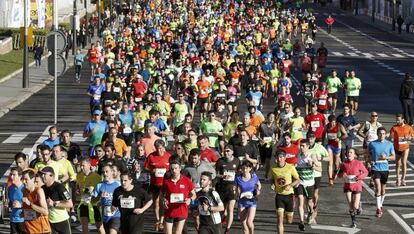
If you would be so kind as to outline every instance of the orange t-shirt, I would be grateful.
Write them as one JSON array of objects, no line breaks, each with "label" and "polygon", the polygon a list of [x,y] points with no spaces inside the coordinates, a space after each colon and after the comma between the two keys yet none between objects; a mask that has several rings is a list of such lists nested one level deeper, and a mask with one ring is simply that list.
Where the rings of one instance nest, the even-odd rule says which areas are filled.
[{"label": "orange t-shirt", "polygon": [[207,98],[209,95],[208,90],[210,87],[210,83],[206,80],[202,81],[204,80],[200,80],[196,82],[196,84],[198,88],[199,92],[198,94],[198,98]]},{"label": "orange t-shirt", "polygon": [[[23,212],[33,213],[36,214],[35,219],[31,220],[26,219],[24,223],[25,228],[28,233],[50,233],[51,229],[49,221],[48,222],[48,217],[40,213],[36,212],[29,206],[25,203],[23,203]],[[24,189],[23,192],[23,196],[28,198],[27,199],[31,202],[30,203],[40,206],[40,202],[38,194],[38,188],[37,188],[32,192],[28,191],[30,190]]]},{"label": "orange t-shirt", "polygon": [[390,136],[392,136],[392,139],[394,147],[396,151],[403,151],[409,148],[409,141],[404,138],[409,137],[410,137],[414,136],[414,131],[412,127],[406,124],[405,124],[402,126],[395,125],[391,128],[390,132]]},{"label": "orange t-shirt", "polygon": [[140,142],[144,147],[144,151],[146,156],[147,156],[156,150],[154,144],[156,140],[161,139],[157,136],[152,137],[154,138],[150,138],[145,136],[141,138]]}]

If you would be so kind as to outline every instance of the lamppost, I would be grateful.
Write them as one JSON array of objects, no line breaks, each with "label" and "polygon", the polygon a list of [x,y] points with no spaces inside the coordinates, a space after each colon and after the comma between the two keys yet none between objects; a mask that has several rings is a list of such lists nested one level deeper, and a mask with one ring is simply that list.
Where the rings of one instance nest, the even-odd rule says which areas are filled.
[{"label": "lamppost", "polygon": [[97,36],[100,37],[101,28],[100,30],[101,24],[101,0],[97,0],[98,12],[97,10],[98,14],[97,30]]},{"label": "lamppost", "polygon": [[77,11],[77,0],[74,0],[73,5],[73,21],[72,34],[73,38],[72,49],[72,54],[75,55],[77,47],[77,36],[76,29]]},{"label": "lamppost", "polygon": [[393,0],[392,3],[393,3],[392,12],[392,30],[395,31],[395,27],[396,21],[395,17],[396,7],[396,0]]},{"label": "lamppost", "polygon": [[372,22],[375,22],[375,14],[376,4],[375,0],[372,0]]},{"label": "lamppost", "polygon": [[23,41],[24,39],[23,52],[23,88],[28,88],[29,86],[29,74],[28,61],[29,63],[28,56],[28,14],[27,10],[28,4],[28,0],[24,0],[24,36]]},{"label": "lamppost", "polygon": [[87,0],[82,0],[84,1],[85,15],[85,37],[86,37],[85,39],[88,45],[89,42],[90,43],[88,28],[88,9]]}]

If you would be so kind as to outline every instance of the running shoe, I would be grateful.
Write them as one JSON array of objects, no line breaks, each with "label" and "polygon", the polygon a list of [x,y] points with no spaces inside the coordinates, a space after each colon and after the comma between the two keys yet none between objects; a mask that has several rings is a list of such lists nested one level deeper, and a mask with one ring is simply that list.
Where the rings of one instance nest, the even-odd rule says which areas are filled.
[{"label": "running shoe", "polygon": [[305,231],[305,227],[304,223],[300,223],[299,226],[299,230],[304,231]]},{"label": "running shoe", "polygon": [[308,213],[307,220],[307,224],[310,225],[313,223],[313,213]]},{"label": "running shoe", "polygon": [[356,215],[361,215],[362,211],[362,209],[360,208],[356,210]]},{"label": "running shoe", "polygon": [[355,222],[354,222],[349,226],[352,228],[356,228],[357,226]]},{"label": "running shoe", "polygon": [[381,216],[382,218],[383,213],[382,208],[377,208],[376,213],[376,217],[380,218]]}]

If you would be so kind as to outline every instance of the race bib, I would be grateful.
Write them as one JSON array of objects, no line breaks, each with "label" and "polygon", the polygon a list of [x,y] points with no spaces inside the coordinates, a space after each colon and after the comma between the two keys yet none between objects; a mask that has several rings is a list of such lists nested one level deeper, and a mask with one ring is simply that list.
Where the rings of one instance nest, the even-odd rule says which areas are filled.
[{"label": "race bib", "polygon": [[140,98],[136,97],[135,100],[135,102],[138,102],[142,101],[142,98]]},{"label": "race bib", "polygon": [[166,168],[156,168],[155,171],[155,177],[161,178],[165,176],[164,175],[166,172]]},{"label": "race bib", "polygon": [[272,142],[273,138],[271,137],[264,137],[263,140],[264,142],[269,143],[267,142]]},{"label": "race bib", "polygon": [[378,136],[376,132],[369,132],[368,135],[368,141],[371,142],[372,141],[377,140]]},{"label": "race bib", "polygon": [[301,130],[300,131],[301,127],[294,127],[291,129],[295,132],[300,132]]},{"label": "race bib", "polygon": [[23,213],[24,213],[24,219],[28,221],[31,221],[36,219],[37,217],[36,212],[33,210],[25,209]]},{"label": "race bib", "polygon": [[184,194],[182,193],[172,193],[170,196],[170,203],[184,203]]},{"label": "race bib", "polygon": [[113,92],[118,93],[120,93],[121,89],[120,87],[114,87],[113,90]]},{"label": "race bib", "polygon": [[236,98],[236,97],[233,96],[229,98],[229,102],[235,102]]},{"label": "race bib", "polygon": [[124,134],[128,134],[132,133],[132,129],[130,127],[126,127],[123,129],[123,132]]},{"label": "race bib", "polygon": [[286,154],[286,158],[292,158],[296,156],[292,154]]},{"label": "race bib", "polygon": [[356,180],[356,176],[354,175],[349,175],[345,177],[345,183],[356,183],[357,181]]},{"label": "race bib", "polygon": [[375,163],[388,163],[388,161],[386,160],[379,160],[375,161]]},{"label": "race bib", "polygon": [[318,121],[311,121],[311,126],[312,128],[316,128],[320,127],[320,122]]},{"label": "race bib", "polygon": [[94,96],[93,94],[93,99],[96,100],[100,100],[101,96],[100,94],[95,94]]},{"label": "race bib", "polygon": [[318,102],[318,104],[322,106],[325,105],[326,105],[326,100],[324,99],[319,99]]},{"label": "race bib", "polygon": [[120,201],[120,207],[122,208],[133,209],[135,206],[135,201],[134,203],[135,199],[133,198],[121,198]]},{"label": "race bib", "polygon": [[333,140],[337,138],[337,133],[328,133],[327,135],[329,140]]},{"label": "race bib", "polygon": [[359,92],[359,90],[352,90],[351,92],[350,90],[348,96],[358,96]]},{"label": "race bib", "polygon": [[114,215],[112,212],[112,210],[111,206],[105,206],[103,210],[104,217],[105,216],[110,217]]},{"label": "race bib", "polygon": [[226,95],[222,93],[218,94],[215,96],[218,98],[225,98]]},{"label": "race bib", "polygon": [[224,171],[223,175],[226,176],[226,179],[223,180],[227,181],[234,181],[235,177],[235,171],[233,170],[227,170],[225,171]]},{"label": "race bib", "polygon": [[400,145],[404,145],[408,144],[408,143],[405,137],[399,137],[398,140],[398,144]]},{"label": "race bib", "polygon": [[91,200],[91,196],[89,195],[82,195],[81,198],[82,201],[85,202],[89,202]]},{"label": "race bib", "polygon": [[240,194],[240,198],[244,198],[251,199],[254,197],[252,192],[245,192]]},{"label": "race bib", "polygon": [[138,123],[137,124],[139,128],[141,128],[145,126],[144,123],[145,125],[145,121],[143,120],[138,120]]}]

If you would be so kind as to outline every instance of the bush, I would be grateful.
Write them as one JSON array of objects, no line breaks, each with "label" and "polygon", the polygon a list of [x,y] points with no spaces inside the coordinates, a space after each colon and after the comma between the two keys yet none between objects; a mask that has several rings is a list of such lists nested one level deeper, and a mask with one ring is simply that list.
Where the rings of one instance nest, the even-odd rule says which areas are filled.
[{"label": "bush", "polygon": [[65,23],[61,22],[63,23],[59,23],[59,28],[64,28],[65,31],[70,31],[72,27],[70,23]]},{"label": "bush", "polygon": [[[18,28],[0,28],[0,36],[4,36],[8,37],[13,36],[20,33],[20,29]],[[33,31],[33,35],[46,36],[48,34],[49,30],[45,29],[34,29]]]}]

